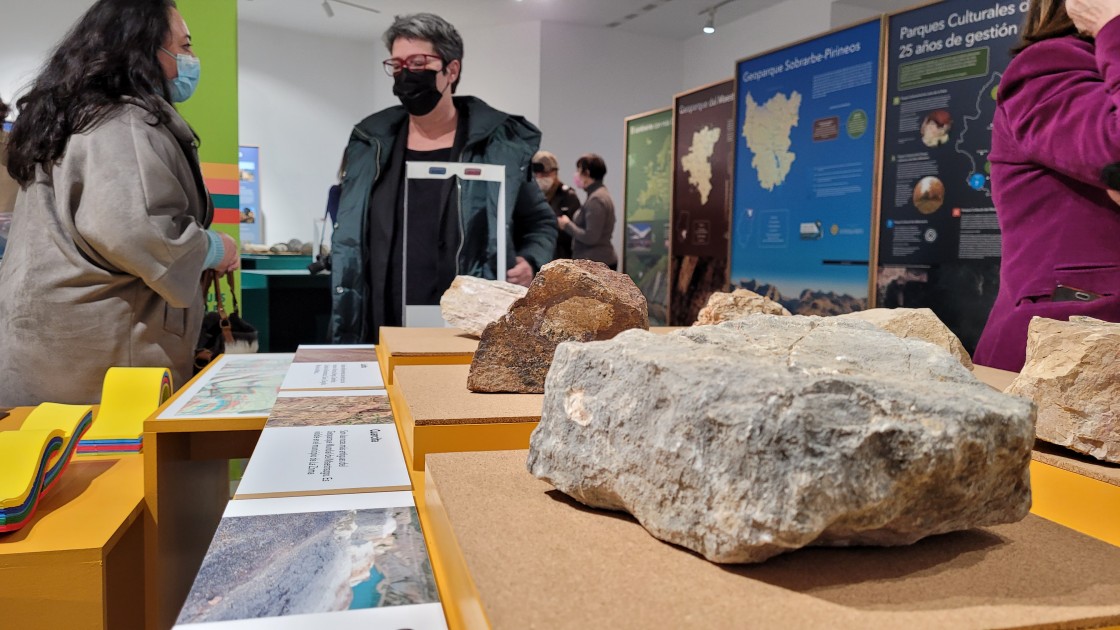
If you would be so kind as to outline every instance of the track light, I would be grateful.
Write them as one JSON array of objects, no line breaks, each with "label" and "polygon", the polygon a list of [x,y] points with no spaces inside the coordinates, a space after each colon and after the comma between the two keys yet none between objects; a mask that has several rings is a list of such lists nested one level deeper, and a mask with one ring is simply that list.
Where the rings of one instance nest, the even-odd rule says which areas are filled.
[{"label": "track light", "polygon": [[322,5],[321,5],[324,11],[329,18],[333,18],[334,14],[333,8],[329,4],[328,0],[323,0]]},{"label": "track light", "polygon": [[713,8],[709,11],[707,20],[705,25],[703,28],[703,32],[706,34],[714,34],[716,30],[715,27],[715,13],[717,9]]}]

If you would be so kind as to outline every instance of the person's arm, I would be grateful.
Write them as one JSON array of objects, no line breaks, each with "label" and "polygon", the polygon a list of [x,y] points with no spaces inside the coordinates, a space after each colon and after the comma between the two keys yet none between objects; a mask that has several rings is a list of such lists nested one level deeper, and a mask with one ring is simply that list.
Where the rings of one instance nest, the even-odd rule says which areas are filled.
[{"label": "person's arm", "polygon": [[1088,60],[1084,50],[1073,48],[1065,38],[1034,43],[1020,54],[1020,63],[1027,71],[1006,75],[1000,91],[1000,100],[1012,135],[1026,155],[1043,165],[1087,184],[1103,188],[1102,170],[1106,165],[1120,161],[1120,20],[1114,20],[1100,30],[1095,46],[1095,64]]},{"label": "person's arm", "polygon": [[581,228],[573,222],[566,222],[564,230],[576,240],[586,245],[592,245],[602,243],[607,229],[609,215],[612,210],[601,200],[593,195],[588,197],[582,209],[585,226]]},{"label": "person's arm", "polygon": [[530,182],[521,184],[512,217],[513,221],[513,232],[517,256],[523,258],[532,266],[534,273],[551,260],[554,254],[557,232],[555,215],[539,187]]},{"label": "person's arm", "polygon": [[[171,165],[179,146],[173,146],[153,128],[139,120],[130,125],[125,117],[105,124],[113,126],[104,132],[72,138],[68,152],[79,152],[75,159],[65,160],[58,180],[81,188],[72,192],[81,198],[73,212],[76,232],[95,256],[114,271],[139,277],[174,308],[185,308],[191,305],[200,290],[200,276],[212,243],[202,225],[187,213],[188,196],[184,186],[195,186],[195,181],[180,182]],[[56,194],[71,193],[59,189]]]}]

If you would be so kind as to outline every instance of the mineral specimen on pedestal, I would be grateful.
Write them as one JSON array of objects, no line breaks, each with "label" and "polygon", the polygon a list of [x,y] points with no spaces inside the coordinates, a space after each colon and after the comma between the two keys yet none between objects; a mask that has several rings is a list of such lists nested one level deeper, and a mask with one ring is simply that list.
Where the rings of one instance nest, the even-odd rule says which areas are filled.
[{"label": "mineral specimen on pedestal", "polygon": [[1073,317],[1067,322],[1035,317],[1029,325],[1025,367],[1006,392],[1035,401],[1038,407],[1037,436],[1041,439],[1109,462],[1120,463],[1120,324],[1083,317]]},{"label": "mineral specimen on pedestal", "polygon": [[699,313],[697,320],[694,325],[710,325],[741,318],[753,314],[790,315],[789,311],[780,304],[756,293],[745,289],[737,289],[731,293],[718,292],[711,295],[706,305]]},{"label": "mineral specimen on pedestal", "polygon": [[944,349],[954,356],[966,367],[971,369],[973,365],[971,358],[958,338],[937,316],[930,308],[911,309],[907,308],[880,308],[855,312],[838,316],[838,317],[866,321],[883,330],[902,338],[919,339],[932,343]]},{"label": "mineral specimen on pedestal", "polygon": [[506,314],[486,328],[472,362],[467,385],[472,392],[542,393],[556,346],[563,341],[590,341],[610,339],[622,331],[634,328],[649,329],[647,305],[644,295],[627,275],[611,271],[605,264],[584,260],[559,260],[544,266],[533,281],[525,297],[516,301]]},{"label": "mineral specimen on pedestal", "polygon": [[655,537],[694,550],[715,563],[756,562],[809,545],[905,545],[934,534],[1021,520],[1030,510],[1029,462],[1034,436],[1034,406],[1028,401],[999,393],[975,379],[955,358],[931,344],[899,338],[865,323],[834,319],[758,315],[714,326],[694,327],[662,336],[631,330],[608,342],[559,345],[546,383],[542,419],[531,438],[528,471],[590,507],[628,511]]},{"label": "mineral specimen on pedestal", "polygon": [[463,330],[466,334],[476,337],[480,337],[486,326],[505,314],[514,301],[526,294],[528,288],[505,282],[478,278],[470,276],[457,276],[450,287],[442,296],[440,302],[442,318],[451,326]]}]

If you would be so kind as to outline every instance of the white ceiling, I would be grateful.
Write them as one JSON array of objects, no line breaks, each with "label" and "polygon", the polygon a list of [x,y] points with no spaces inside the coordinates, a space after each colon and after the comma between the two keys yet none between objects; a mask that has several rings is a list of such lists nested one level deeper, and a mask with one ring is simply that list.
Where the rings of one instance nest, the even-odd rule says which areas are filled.
[{"label": "white ceiling", "polygon": [[[635,33],[677,40],[699,35],[707,18],[701,12],[724,0],[348,0],[380,10],[377,14],[333,2],[334,18],[328,17],[321,5],[323,0],[238,0],[240,18],[245,21],[270,25],[303,32],[369,41],[376,40],[390,23],[394,15],[418,12],[434,12],[459,27],[470,27],[536,21],[549,21],[603,27],[618,23],[616,28]],[[731,0],[717,10],[716,24],[726,23],[779,3],[783,0]],[[821,11],[830,11],[831,0],[820,0]]]}]

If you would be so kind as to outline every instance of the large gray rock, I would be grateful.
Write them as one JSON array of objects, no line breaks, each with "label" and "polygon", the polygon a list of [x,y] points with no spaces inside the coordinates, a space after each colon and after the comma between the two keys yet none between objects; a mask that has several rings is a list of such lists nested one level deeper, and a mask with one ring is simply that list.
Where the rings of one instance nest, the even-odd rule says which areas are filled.
[{"label": "large gray rock", "polygon": [[837,317],[870,322],[879,328],[903,338],[923,340],[943,348],[959,360],[966,367],[972,370],[973,364],[970,356],[959,339],[937,316],[930,308],[877,308],[840,315]]},{"label": "large gray rock", "polygon": [[1007,389],[1007,393],[1033,400],[1038,406],[1037,436],[1042,440],[1113,463],[1120,463],[1120,324],[1083,317],[1073,317],[1067,322],[1035,317],[1029,325],[1025,365],[1020,374]]},{"label": "large gray rock", "polygon": [[516,300],[526,295],[528,288],[510,283],[467,276],[457,276],[450,287],[441,297],[440,303],[442,316],[449,326],[462,329],[466,334],[480,338],[486,326],[502,317]]},{"label": "large gray rock", "polygon": [[953,356],[927,343],[902,339],[865,323],[831,319],[758,315],[716,326],[694,327],[663,336],[630,330],[610,341],[559,345],[546,380],[542,420],[530,439],[529,472],[589,506],[630,512],[655,537],[687,547],[718,563],[756,562],[809,545],[903,545],[933,534],[1021,520],[1030,510],[1029,462],[1034,435],[1034,406],[1028,401],[1001,394],[975,379]]}]

